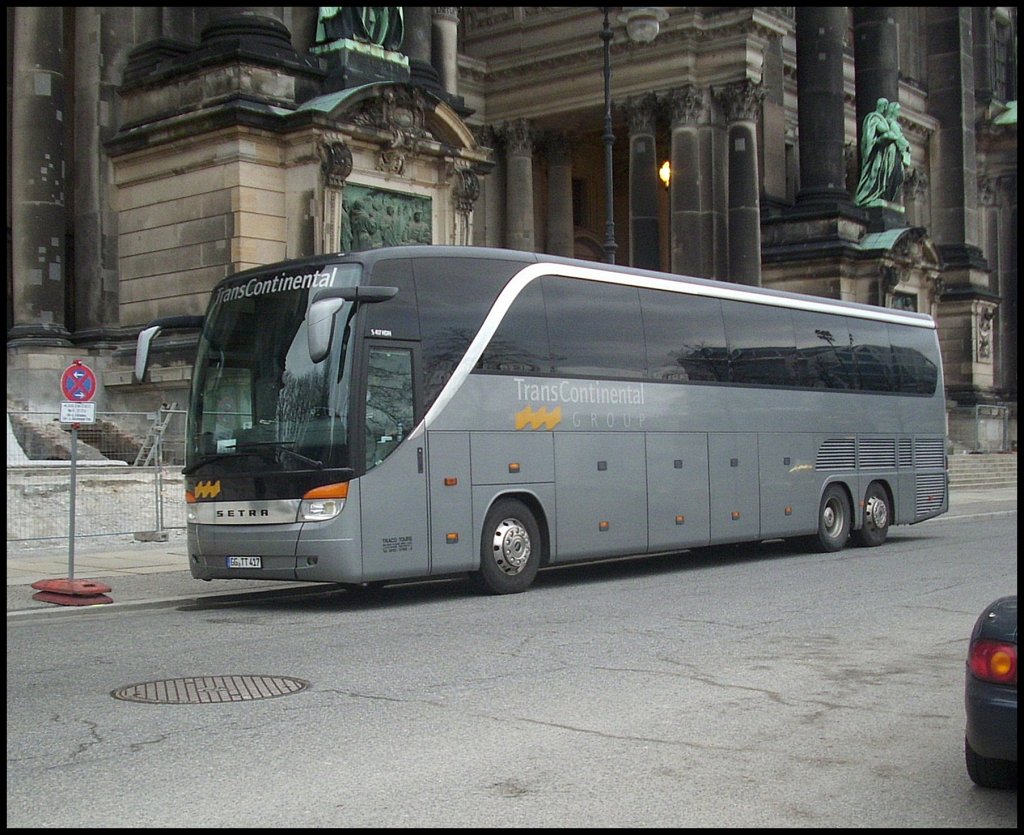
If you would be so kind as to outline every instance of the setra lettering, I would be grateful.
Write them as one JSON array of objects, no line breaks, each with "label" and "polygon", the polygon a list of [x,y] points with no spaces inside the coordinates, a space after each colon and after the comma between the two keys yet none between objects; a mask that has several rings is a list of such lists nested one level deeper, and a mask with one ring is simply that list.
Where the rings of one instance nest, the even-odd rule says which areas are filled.
[{"label": "setra lettering", "polygon": [[270,512],[266,509],[218,509],[216,512],[216,518],[232,518],[236,519],[243,518],[253,518],[268,517]]}]

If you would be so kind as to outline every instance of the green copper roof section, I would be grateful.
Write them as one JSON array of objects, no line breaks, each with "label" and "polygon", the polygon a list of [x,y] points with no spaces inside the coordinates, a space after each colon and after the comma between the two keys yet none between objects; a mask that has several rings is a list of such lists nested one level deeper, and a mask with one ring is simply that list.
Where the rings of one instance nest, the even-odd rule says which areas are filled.
[{"label": "green copper roof section", "polygon": [[992,121],[996,125],[1017,125],[1017,100],[1006,103],[1006,109]]},{"label": "green copper roof section", "polygon": [[297,108],[298,112],[309,110],[324,112],[330,112],[347,100],[355,98],[361,92],[377,86],[388,86],[394,82],[374,82],[374,83],[348,88],[319,96],[306,101]]},{"label": "green copper roof section", "polygon": [[858,244],[858,248],[865,251],[878,250],[890,250],[903,235],[912,228],[908,226],[865,235]]}]

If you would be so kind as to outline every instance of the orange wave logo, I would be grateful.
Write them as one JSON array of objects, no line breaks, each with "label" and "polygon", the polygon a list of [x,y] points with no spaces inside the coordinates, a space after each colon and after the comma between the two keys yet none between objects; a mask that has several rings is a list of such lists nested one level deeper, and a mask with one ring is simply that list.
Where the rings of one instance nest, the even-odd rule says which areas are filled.
[{"label": "orange wave logo", "polygon": [[515,414],[515,429],[520,430],[528,427],[535,430],[543,427],[552,431],[562,420],[562,410],[561,406],[549,411],[546,406],[536,410],[528,406]]},{"label": "orange wave logo", "polygon": [[212,499],[220,495],[221,489],[221,482],[218,480],[214,482],[202,481],[197,483],[194,490],[194,495],[196,499]]}]

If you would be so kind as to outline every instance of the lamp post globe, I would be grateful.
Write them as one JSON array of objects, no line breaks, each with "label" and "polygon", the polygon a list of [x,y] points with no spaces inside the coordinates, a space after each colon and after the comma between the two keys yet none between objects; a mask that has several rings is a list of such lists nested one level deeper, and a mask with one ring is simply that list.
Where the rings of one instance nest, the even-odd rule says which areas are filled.
[{"label": "lamp post globe", "polygon": [[[603,246],[606,262],[614,265],[617,247],[615,236],[614,211],[613,157],[614,135],[612,117],[611,82],[611,45],[614,35],[610,22],[611,7],[600,7],[603,14],[603,26],[601,32],[604,60],[603,70],[604,80],[604,126],[603,139],[605,147],[605,187],[606,209],[605,240]],[[618,18],[619,22],[625,24],[628,37],[634,42],[649,43],[659,34],[661,22],[668,18],[668,12],[662,7],[624,7]]]}]

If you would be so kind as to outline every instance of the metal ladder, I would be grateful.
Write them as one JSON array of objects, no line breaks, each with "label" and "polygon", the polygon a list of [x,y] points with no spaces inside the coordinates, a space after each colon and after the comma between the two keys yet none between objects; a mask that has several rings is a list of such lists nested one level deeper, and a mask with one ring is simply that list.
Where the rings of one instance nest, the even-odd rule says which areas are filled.
[{"label": "metal ladder", "polygon": [[[177,402],[164,405],[161,410],[157,412],[154,422],[141,446],[134,462],[134,466],[148,466],[152,463],[157,447],[174,415],[174,411],[177,407]],[[160,419],[161,411],[163,415]]]}]

